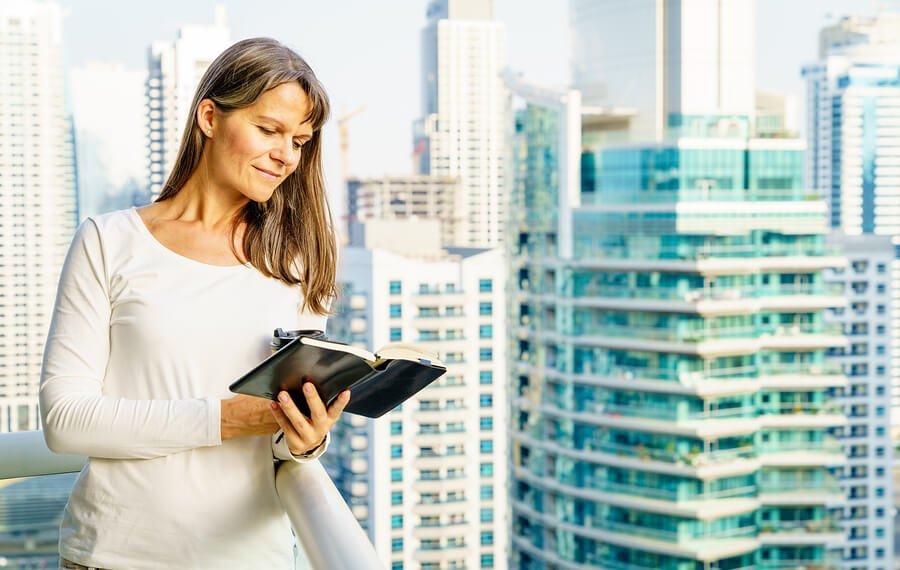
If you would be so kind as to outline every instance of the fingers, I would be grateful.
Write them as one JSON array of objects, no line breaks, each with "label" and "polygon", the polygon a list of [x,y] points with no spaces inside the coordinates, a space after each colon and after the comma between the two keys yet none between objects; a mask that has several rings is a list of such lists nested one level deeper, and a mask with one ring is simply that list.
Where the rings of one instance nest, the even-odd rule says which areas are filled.
[{"label": "fingers", "polygon": [[350,400],[350,390],[345,390],[333,400],[331,405],[328,409],[327,414],[333,424],[338,418]]},{"label": "fingers", "polygon": [[328,415],[326,411],[325,406],[314,385],[310,382],[306,382],[303,386],[303,391],[310,410],[310,417],[314,426],[326,428],[330,426],[323,425],[328,419]]},{"label": "fingers", "polygon": [[271,409],[276,421],[284,432],[290,450],[307,450],[319,445],[338,418],[350,399],[350,390],[345,390],[337,396],[327,410],[317,391],[312,383],[306,382],[303,387],[304,396],[309,406],[311,417],[307,418],[299,409],[287,393],[283,391],[279,394],[279,403],[272,402]]},{"label": "fingers", "polygon": [[315,430],[308,420],[296,406],[286,391],[282,391],[279,395],[279,401],[278,406],[281,413],[288,421],[293,430],[304,439],[311,440],[315,438]]}]

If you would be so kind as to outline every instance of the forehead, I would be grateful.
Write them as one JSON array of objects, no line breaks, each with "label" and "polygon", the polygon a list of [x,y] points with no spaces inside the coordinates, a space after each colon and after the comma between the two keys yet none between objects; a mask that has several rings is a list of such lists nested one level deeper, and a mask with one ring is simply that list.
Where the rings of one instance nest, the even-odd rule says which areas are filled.
[{"label": "forehead", "polygon": [[289,130],[293,130],[299,134],[311,134],[312,126],[308,119],[312,109],[310,99],[298,83],[293,81],[276,86],[261,94],[253,104],[245,109],[254,118],[268,117],[280,122]]}]

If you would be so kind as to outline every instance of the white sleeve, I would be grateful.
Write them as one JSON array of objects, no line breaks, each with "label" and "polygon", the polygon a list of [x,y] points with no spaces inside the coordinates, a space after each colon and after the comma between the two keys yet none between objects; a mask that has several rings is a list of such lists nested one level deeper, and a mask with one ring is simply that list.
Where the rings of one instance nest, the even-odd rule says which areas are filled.
[{"label": "white sleeve", "polygon": [[87,218],[80,224],[70,245],[61,273],[50,325],[44,349],[40,379],[39,400],[44,439],[53,452],[117,459],[144,459],[160,457],[198,447],[220,445],[220,400],[214,397],[176,400],[133,400],[102,395],[109,354],[110,301],[107,270],[98,228],[92,219]]},{"label": "white sleeve", "polygon": [[320,457],[326,450],[330,441],[330,432],[327,432],[323,443],[313,450],[305,454],[295,455],[290,451],[282,430],[278,430],[272,437],[272,444],[273,456],[278,459],[292,461],[302,463],[314,460]]}]

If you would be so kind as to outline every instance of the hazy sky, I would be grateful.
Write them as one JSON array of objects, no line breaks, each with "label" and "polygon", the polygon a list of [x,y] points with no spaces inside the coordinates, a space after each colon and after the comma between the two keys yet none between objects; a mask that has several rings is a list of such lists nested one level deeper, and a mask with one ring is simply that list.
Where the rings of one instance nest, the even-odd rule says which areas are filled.
[{"label": "hazy sky", "polygon": [[[337,0],[330,2],[253,0],[191,0],[118,1],[110,0],[57,0],[69,10],[64,23],[64,62],[69,68],[91,60],[120,61],[131,67],[145,67],[147,46],[154,40],[172,40],[181,23],[211,24],[215,3],[226,5],[233,40],[262,35],[274,37],[291,46],[307,59],[329,92],[336,115],[365,104],[366,110],[350,122],[350,173],[362,175],[411,172],[411,124],[420,113],[419,82],[419,42],[427,0]],[[842,15],[872,13],[875,0],[744,0],[757,2],[757,85],[763,89],[795,94],[802,102],[803,92],[800,67],[816,58],[818,29]],[[568,80],[568,16],[566,0],[495,0],[495,17],[506,24],[508,64],[534,82],[550,85],[565,85]],[[326,169],[331,185],[338,180],[336,130],[333,123],[326,130]]]}]

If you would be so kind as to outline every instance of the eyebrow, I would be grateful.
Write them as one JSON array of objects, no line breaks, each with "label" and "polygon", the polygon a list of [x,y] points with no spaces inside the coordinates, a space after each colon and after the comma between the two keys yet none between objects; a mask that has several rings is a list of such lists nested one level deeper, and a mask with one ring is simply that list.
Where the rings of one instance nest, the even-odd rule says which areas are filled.
[{"label": "eyebrow", "polygon": [[[282,128],[285,126],[281,121],[273,117],[265,115],[257,115],[258,119],[272,122],[276,124]],[[302,134],[304,135],[297,135],[297,138],[306,139],[310,139],[312,135],[308,135]]]}]

